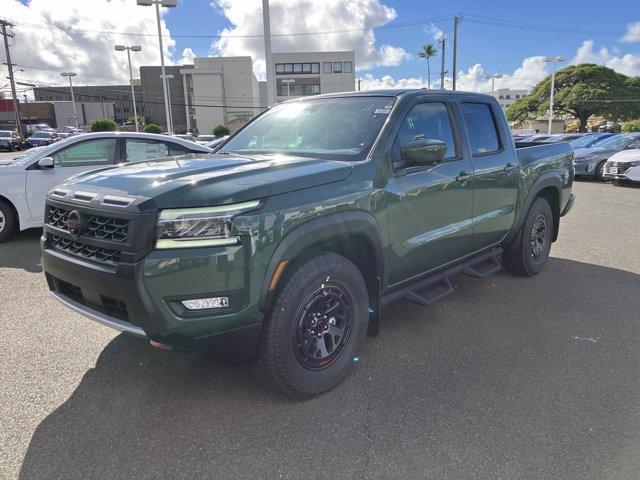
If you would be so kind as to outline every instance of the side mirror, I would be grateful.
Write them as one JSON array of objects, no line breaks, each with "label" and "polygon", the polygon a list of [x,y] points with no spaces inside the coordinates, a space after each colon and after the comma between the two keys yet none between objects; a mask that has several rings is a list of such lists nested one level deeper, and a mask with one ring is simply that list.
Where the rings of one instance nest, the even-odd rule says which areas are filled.
[{"label": "side mirror", "polygon": [[50,169],[54,168],[54,162],[53,158],[49,157],[42,157],[37,163],[39,169]]},{"label": "side mirror", "polygon": [[443,161],[445,157],[447,149],[446,143],[442,141],[433,139],[416,139],[401,148],[401,159],[411,164],[422,165],[434,165]]}]

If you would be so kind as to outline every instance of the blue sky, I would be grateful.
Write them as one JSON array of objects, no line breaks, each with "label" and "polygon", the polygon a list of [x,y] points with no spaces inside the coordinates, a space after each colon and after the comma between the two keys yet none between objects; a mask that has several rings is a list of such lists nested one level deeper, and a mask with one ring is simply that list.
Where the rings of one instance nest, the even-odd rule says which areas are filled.
[{"label": "blue sky", "polygon": [[[452,16],[463,13],[459,34],[458,82],[460,89],[486,91],[490,88],[489,73],[504,74],[495,86],[529,89],[549,73],[549,65],[543,62],[541,56],[562,55],[568,60],[563,64],[585,62],[601,63],[628,75],[640,75],[640,0],[584,0],[576,2],[540,0],[529,2],[513,0],[470,0],[448,1],[414,0],[270,0],[272,34],[341,31],[337,34],[273,37],[273,51],[356,50],[357,76],[363,78],[364,88],[391,87],[420,87],[426,85],[426,63],[416,55],[423,43],[435,43],[434,32],[442,31],[448,38],[447,69],[451,70]],[[158,65],[160,60],[154,8],[137,6],[134,0],[0,0],[0,14],[16,23],[12,60],[25,70],[18,75],[22,81],[59,86],[64,80],[59,76],[59,71],[76,70],[78,84],[111,84],[128,82],[127,56],[113,50],[114,44],[140,44],[143,50],[132,56],[135,72],[140,65]],[[222,55],[250,55],[254,60],[254,70],[259,78],[264,77],[261,0],[179,0],[177,8],[163,10],[166,56],[170,64],[192,61],[193,56]],[[432,82],[437,83],[440,62],[437,56],[432,62]],[[627,42],[622,40],[630,27],[634,34]],[[0,64],[0,75],[7,70]]]},{"label": "blue sky", "polygon": [[[614,8],[605,8],[607,2],[597,1],[567,2],[553,1],[517,2],[512,0],[478,1],[456,1],[380,0],[382,4],[393,8],[398,15],[390,24],[424,20],[425,24],[375,30],[376,43],[401,47],[414,55],[422,43],[434,43],[432,35],[426,30],[429,26],[428,20],[462,12],[464,17],[460,26],[458,67],[465,71],[477,63],[482,64],[485,72],[511,73],[522,64],[524,58],[540,55],[562,55],[571,60],[584,40],[593,40],[593,48],[597,51],[604,46],[614,56],[623,57],[626,53],[640,55],[640,43],[620,43],[628,24],[640,20],[640,3],[636,0],[617,0]],[[182,0],[177,8],[167,12],[165,19],[173,35],[187,32],[216,33],[231,25],[219,7],[212,7],[210,0]],[[365,71],[376,77],[391,75],[396,78],[421,76],[425,71],[424,63],[410,57],[395,66],[379,67]],[[190,47],[199,57],[211,53],[211,39],[176,38],[176,53]],[[524,23],[548,28],[552,31],[490,25],[491,21],[472,16],[474,15]],[[437,20],[432,23],[451,39],[452,20]],[[272,29],[274,33],[283,32],[278,26],[280,19],[272,15]],[[438,65],[431,71],[439,71]],[[447,52],[449,62],[452,56]]]}]

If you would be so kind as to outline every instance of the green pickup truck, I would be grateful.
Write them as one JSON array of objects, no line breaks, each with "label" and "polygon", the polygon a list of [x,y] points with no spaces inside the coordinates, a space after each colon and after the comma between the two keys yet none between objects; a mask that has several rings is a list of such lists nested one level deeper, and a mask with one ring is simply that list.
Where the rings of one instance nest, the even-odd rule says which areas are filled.
[{"label": "green pickup truck", "polygon": [[450,276],[462,273],[481,278],[504,267],[515,274],[529,277],[540,272],[558,235],[560,219],[573,206],[573,149],[566,143],[516,148],[500,105],[490,96],[472,93],[419,90],[386,90],[307,97],[283,103],[263,112],[225,141],[214,154],[163,159],[83,174],[53,189],[47,196],[46,222],[42,239],[42,263],[52,295],[73,310],[120,331],[147,338],[155,345],[253,359],[260,376],[289,395],[306,398],[330,390],[349,373],[365,336],[377,335],[380,307],[402,297],[425,305],[453,291]]}]

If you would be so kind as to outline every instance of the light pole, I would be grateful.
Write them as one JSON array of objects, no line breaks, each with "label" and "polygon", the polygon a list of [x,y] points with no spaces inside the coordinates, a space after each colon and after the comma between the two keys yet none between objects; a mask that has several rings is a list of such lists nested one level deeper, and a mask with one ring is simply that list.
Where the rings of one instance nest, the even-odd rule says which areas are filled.
[{"label": "light pole", "polygon": [[544,57],[543,61],[547,63],[552,63],[551,87],[550,92],[549,120],[548,125],[548,134],[551,134],[552,129],[553,113],[554,94],[555,84],[555,80],[556,62],[560,62],[565,60],[565,58],[561,56],[555,56],[553,57]]},{"label": "light pole", "polygon": [[168,131],[169,133],[173,133],[173,124],[172,113],[171,100],[169,84],[169,80],[174,78],[174,75],[170,74],[166,75],[159,75],[163,82],[164,87],[166,81],[166,90],[168,98],[169,106],[169,110]]},{"label": "light pole", "polygon": [[130,81],[132,97],[133,107],[135,126],[136,132],[139,132],[139,128],[137,112],[135,93],[133,78],[130,51],[138,52],[142,50],[141,46],[136,45],[132,46],[116,45],[115,48],[116,51],[127,51],[128,58],[128,62],[130,77]]},{"label": "light pole", "polygon": [[72,77],[77,76],[78,75],[74,72],[62,72],[61,76],[70,78],[69,79],[70,89],[72,105],[73,105],[73,109],[74,121],[76,128],[78,128],[78,121],[75,103],[75,99],[73,90]]},{"label": "light pole", "polygon": [[295,79],[284,79],[280,82],[287,85],[287,97],[291,96],[290,95],[290,85],[291,83],[295,83]]},{"label": "light pole", "polygon": [[[164,57],[161,27],[160,6],[167,7],[177,7],[177,0],[137,0],[137,4],[143,6],[148,6],[155,5],[159,44],[160,51],[161,71],[162,75],[166,75]],[[169,128],[170,117],[170,110],[168,100],[167,85],[163,82],[163,90],[166,119]],[[171,128],[167,129],[171,132]]]},{"label": "light pole", "polygon": [[503,75],[501,74],[494,74],[486,76],[491,79],[491,93],[494,93],[495,89],[495,79],[498,79],[503,77]]}]

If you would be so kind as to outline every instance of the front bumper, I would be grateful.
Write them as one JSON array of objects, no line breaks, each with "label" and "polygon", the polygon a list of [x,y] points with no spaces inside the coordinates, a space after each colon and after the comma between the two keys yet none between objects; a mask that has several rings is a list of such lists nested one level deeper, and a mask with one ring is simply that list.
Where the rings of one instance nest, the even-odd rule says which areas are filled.
[{"label": "front bumper", "polygon": [[575,171],[575,176],[596,176],[597,165],[603,160],[581,161],[576,160],[574,165]]},{"label": "front bumper", "polygon": [[611,167],[606,164],[604,172],[604,178],[608,180],[630,181],[633,182],[640,182],[640,166],[630,167],[624,169],[623,173],[619,173],[615,174],[611,173]]},{"label": "front bumper", "polygon": [[[139,259],[124,260],[116,264],[107,264],[79,257],[60,250],[51,240],[50,226],[46,225],[41,244],[43,269],[50,289],[55,297],[69,308],[96,322],[122,332],[148,338],[183,349],[196,351],[215,350],[226,356],[250,355],[255,351],[261,330],[263,315],[249,296],[247,263],[243,246],[205,248],[176,251],[151,251]],[[180,299],[223,295],[229,296],[231,305],[223,311],[187,312],[178,310],[174,307]]]}]

